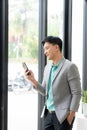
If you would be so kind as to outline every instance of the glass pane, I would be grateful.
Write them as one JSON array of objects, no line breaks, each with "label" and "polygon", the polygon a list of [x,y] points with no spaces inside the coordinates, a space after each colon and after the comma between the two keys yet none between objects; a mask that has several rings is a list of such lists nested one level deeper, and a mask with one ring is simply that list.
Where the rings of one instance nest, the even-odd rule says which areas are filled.
[{"label": "glass pane", "polygon": [[[78,0],[73,0],[72,11],[72,60],[78,67],[80,74],[81,80],[82,82],[82,59],[83,55],[82,57],[83,51],[82,53],[83,48],[82,50],[83,46],[83,2],[85,1],[81,0],[80,1]],[[79,125],[80,123],[81,125],[79,116],[82,112],[82,103],[80,103],[80,105],[78,113],[77,112],[76,118],[74,124],[73,130],[75,130],[79,129],[79,126],[82,127]]]},{"label": "glass pane", "polygon": [[38,80],[38,76],[37,78],[38,72],[38,27],[38,13],[39,9],[38,4],[38,0],[9,0],[9,49],[8,56],[9,54],[8,61],[9,59],[8,68],[8,130],[37,130],[37,111],[38,100],[38,96],[37,92],[33,89],[31,82],[27,81],[24,75],[24,70],[22,66],[22,62],[26,62],[27,65],[35,74],[36,79]]},{"label": "glass pane", "polygon": [[48,35],[58,36],[63,39],[63,27],[64,17],[63,19],[64,13],[64,0],[48,0],[48,24],[47,22],[48,26]]},{"label": "glass pane", "polygon": [[83,51],[82,53],[83,47],[83,0],[78,1],[80,0],[73,0],[73,4],[72,8],[73,6],[72,15],[72,61],[77,64],[78,67],[80,72],[81,80],[82,78],[82,57]]},{"label": "glass pane", "polygon": [[[48,30],[47,35],[50,36],[57,36],[61,38],[63,41],[63,32],[64,18],[64,0],[48,0],[48,16],[47,21],[48,19],[47,24],[47,32]],[[48,60],[47,58],[47,62],[51,62]]]}]

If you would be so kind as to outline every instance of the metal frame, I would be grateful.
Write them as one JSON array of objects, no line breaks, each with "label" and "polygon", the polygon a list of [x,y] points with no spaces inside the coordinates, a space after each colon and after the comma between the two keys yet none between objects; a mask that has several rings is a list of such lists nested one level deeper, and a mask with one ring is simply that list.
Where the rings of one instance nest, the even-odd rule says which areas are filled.
[{"label": "metal frame", "polygon": [[70,60],[71,60],[71,50],[72,52],[71,48],[72,42],[71,43],[72,39],[72,0],[65,0],[64,9],[64,52],[63,50],[64,54],[65,58],[66,58]]},{"label": "metal frame", "polygon": [[[38,77],[40,78],[38,80],[41,84],[43,76],[44,67],[46,64],[46,57],[44,55],[43,51],[43,47],[41,43],[41,42],[45,37],[46,35],[47,37],[47,0],[39,0],[39,45],[38,49],[39,47],[38,58],[38,62],[39,60],[38,67],[38,75],[39,73]],[[40,118],[41,113],[44,105],[44,97],[39,94],[38,95],[38,130],[42,130],[43,128],[43,119]]]},{"label": "metal frame", "polygon": [[7,79],[8,75],[8,0],[1,0],[0,3],[0,130],[7,130],[7,105],[8,93],[7,95],[8,91],[8,77]]},{"label": "metal frame", "polygon": [[83,77],[82,84],[82,88],[85,90],[87,90],[87,0],[84,0],[84,19],[83,17],[84,21],[84,22],[83,26],[84,24],[83,28],[84,32],[83,30],[83,72],[82,79]]}]

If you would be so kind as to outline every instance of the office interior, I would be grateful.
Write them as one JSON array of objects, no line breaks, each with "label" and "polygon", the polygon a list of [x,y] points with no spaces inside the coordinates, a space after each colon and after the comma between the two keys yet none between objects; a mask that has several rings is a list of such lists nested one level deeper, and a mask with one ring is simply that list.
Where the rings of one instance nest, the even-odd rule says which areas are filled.
[{"label": "office interior", "polygon": [[[80,72],[81,80],[81,84],[82,90],[87,90],[87,40],[87,14],[86,16],[87,10],[87,0],[60,0],[53,0],[55,1],[49,0],[36,0],[38,4],[37,3],[38,9],[38,59],[38,82],[42,82],[44,67],[48,61],[44,55],[43,50],[41,43],[45,36],[52,35],[60,36],[63,40],[63,53],[66,59],[68,59],[77,64],[78,67]],[[17,130],[15,125],[15,129],[11,129],[14,127],[9,128],[8,126],[8,122],[10,123],[9,119],[9,115],[8,113],[9,109],[8,104],[9,97],[8,88],[8,65],[9,61],[8,57],[9,47],[9,6],[10,2],[11,4],[11,0],[1,0],[0,3],[0,130]],[[43,128],[43,119],[40,118],[41,113],[44,103],[44,97],[43,97],[39,94],[37,94],[37,111],[36,124],[35,128],[31,128],[31,130],[42,130]],[[78,130],[82,129],[86,130],[87,128],[87,117],[84,117],[82,107],[82,99],[79,110],[77,114],[77,119],[75,122],[75,128],[72,129],[74,130]],[[50,25],[52,29],[54,24],[54,20],[53,19],[52,23],[49,23],[50,18],[49,17],[52,12],[54,12],[53,16],[56,17],[55,14],[58,13],[59,9],[62,10],[62,14],[60,18],[61,19],[63,19],[59,21],[62,23],[56,22],[55,21],[56,27],[57,30],[60,25],[60,33],[58,32],[54,33],[50,32]],[[12,112],[14,113],[14,109],[19,106],[15,106],[15,107]],[[21,126],[27,130],[27,127],[23,127],[22,124]],[[32,124],[30,120],[28,125]],[[17,125],[14,120],[13,124]],[[20,126],[19,125],[19,130],[22,130]],[[19,119],[19,124],[21,124],[21,121]],[[16,5],[18,1],[14,0],[13,0],[12,1],[16,1]],[[29,1],[29,0],[25,0],[26,1],[30,2]],[[26,115],[25,117],[24,121],[26,119]],[[28,119],[31,118],[30,116]],[[23,0],[19,0],[22,1],[24,1]],[[23,110],[26,111],[26,110],[27,109]],[[33,111],[30,112],[33,113]],[[33,118],[32,121],[34,120]]]}]

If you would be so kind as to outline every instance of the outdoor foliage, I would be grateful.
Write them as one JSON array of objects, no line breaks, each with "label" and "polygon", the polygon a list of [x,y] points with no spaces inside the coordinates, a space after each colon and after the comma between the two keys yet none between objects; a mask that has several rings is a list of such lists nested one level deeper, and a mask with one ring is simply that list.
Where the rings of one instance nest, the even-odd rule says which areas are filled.
[{"label": "outdoor foliage", "polygon": [[[17,59],[21,58],[25,58],[25,57],[30,59],[34,59],[34,58],[36,59],[38,55],[38,9],[36,5],[35,7],[35,3],[37,6],[37,0],[36,2],[32,0],[31,2],[31,0],[27,1],[29,0],[23,1],[25,0],[20,0],[20,5],[19,2],[15,0],[15,1],[12,2],[12,4],[10,4],[9,11],[9,52],[8,56],[9,54],[9,59],[13,58]],[[9,1],[11,2],[13,0]]]},{"label": "outdoor foliage", "polygon": [[[8,57],[9,55],[9,60],[12,59],[18,60],[20,59],[24,59],[26,58],[31,60],[34,59],[36,60],[38,56],[38,40],[39,18],[39,9],[38,0],[19,0],[21,1],[15,0],[9,0],[9,52]],[[54,14],[48,15],[48,34],[46,35],[51,35],[58,36],[60,32],[59,33],[60,24],[61,26],[62,17],[57,14],[57,11],[56,14]]]},{"label": "outdoor foliage", "polygon": [[87,103],[87,90],[83,90],[82,95],[82,102]]}]

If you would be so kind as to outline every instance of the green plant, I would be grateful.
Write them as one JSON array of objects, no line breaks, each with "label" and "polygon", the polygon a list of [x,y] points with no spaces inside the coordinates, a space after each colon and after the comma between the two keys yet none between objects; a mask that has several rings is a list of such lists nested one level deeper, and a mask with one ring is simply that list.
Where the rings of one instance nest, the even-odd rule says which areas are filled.
[{"label": "green plant", "polygon": [[82,102],[87,103],[87,90],[83,90],[82,95]]}]

